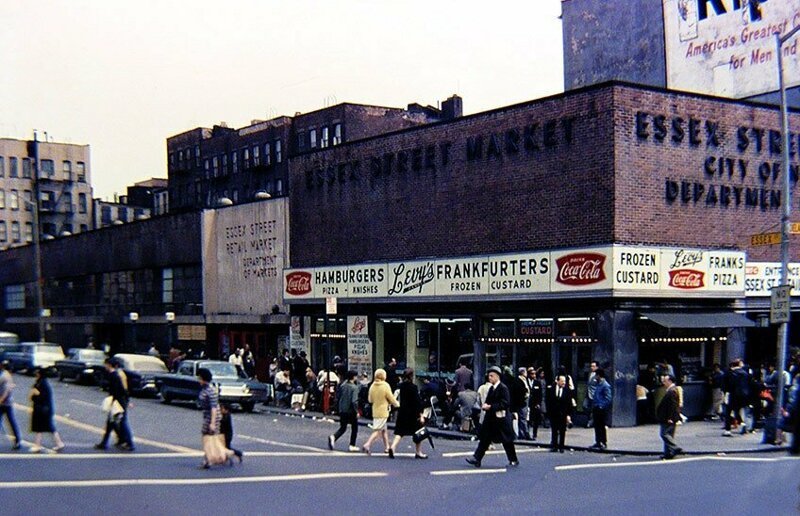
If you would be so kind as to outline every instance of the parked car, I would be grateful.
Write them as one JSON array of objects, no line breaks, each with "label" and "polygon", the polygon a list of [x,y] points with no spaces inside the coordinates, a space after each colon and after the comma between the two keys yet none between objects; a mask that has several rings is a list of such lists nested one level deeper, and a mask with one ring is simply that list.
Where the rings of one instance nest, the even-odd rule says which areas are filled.
[{"label": "parked car", "polygon": [[4,331],[0,331],[0,360],[5,360],[5,353],[11,351],[18,351],[19,347],[19,338],[16,334]]},{"label": "parked car", "polygon": [[173,400],[197,400],[201,388],[197,375],[197,371],[202,368],[208,369],[212,374],[212,383],[218,390],[220,401],[233,404],[237,404],[244,410],[249,412],[253,410],[255,403],[268,401],[270,393],[270,386],[253,379],[249,379],[232,364],[223,361],[207,360],[183,360],[175,373],[158,375],[154,378],[163,403],[169,403]]},{"label": "parked car", "polygon": [[[119,353],[112,357],[119,362],[127,377],[128,387],[129,392],[133,395],[145,395],[150,394],[155,395],[157,390],[154,378],[157,375],[168,372],[166,365],[160,358],[146,355]],[[108,375],[106,369],[102,367],[102,371],[97,372],[98,383],[104,388],[108,385]]]},{"label": "parked car", "polygon": [[16,351],[9,351],[5,352],[4,360],[9,362],[8,368],[13,372],[20,371],[24,371],[29,374],[33,374],[35,368],[53,369],[56,361],[64,359],[63,351],[60,345],[46,342],[24,342],[19,344]]},{"label": "parked car", "polygon": [[59,360],[55,362],[55,366],[59,380],[73,379],[77,382],[90,383],[96,381],[96,372],[104,368],[104,363],[106,356],[102,350],[79,348],[72,348],[68,350],[67,357],[63,360]]}]

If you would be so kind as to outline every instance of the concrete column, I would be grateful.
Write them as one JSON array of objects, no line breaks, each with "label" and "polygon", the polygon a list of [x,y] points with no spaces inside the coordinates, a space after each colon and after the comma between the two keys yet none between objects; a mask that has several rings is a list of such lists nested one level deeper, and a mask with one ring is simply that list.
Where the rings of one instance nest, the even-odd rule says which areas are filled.
[{"label": "concrete column", "polygon": [[746,333],[745,328],[731,328],[729,332],[726,348],[725,362],[722,365],[723,369],[735,358],[739,358],[746,359],[745,355]]},{"label": "concrete column", "polygon": [[598,341],[594,351],[594,359],[604,366],[607,374],[607,378],[612,387],[613,401],[609,424],[617,427],[634,426],[636,422],[636,387],[638,376],[638,344],[634,325],[635,313],[628,311],[605,310],[597,313],[597,337]]}]

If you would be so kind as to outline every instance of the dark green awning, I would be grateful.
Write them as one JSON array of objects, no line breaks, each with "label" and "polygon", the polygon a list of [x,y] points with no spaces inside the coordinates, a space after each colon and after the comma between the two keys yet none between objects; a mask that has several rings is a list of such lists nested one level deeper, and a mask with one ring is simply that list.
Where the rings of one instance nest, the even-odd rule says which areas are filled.
[{"label": "dark green awning", "polygon": [[755,322],[747,318],[744,314],[732,312],[697,313],[683,312],[641,312],[641,315],[661,326],[669,328],[719,328],[752,327],[756,326]]}]

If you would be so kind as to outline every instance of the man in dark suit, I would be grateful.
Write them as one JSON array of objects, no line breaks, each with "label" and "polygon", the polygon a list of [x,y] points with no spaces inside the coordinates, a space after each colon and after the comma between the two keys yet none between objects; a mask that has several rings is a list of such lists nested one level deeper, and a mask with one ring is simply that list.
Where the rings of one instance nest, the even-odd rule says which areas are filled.
[{"label": "man in dark suit", "polygon": [[559,452],[564,453],[565,437],[567,427],[571,422],[571,417],[573,409],[573,394],[566,383],[566,377],[562,375],[557,376],[555,384],[548,389],[547,398],[547,413],[551,423],[551,452]]},{"label": "man in dark suit", "polygon": [[675,387],[675,379],[673,375],[666,374],[661,377],[662,384],[666,390],[664,396],[656,409],[656,416],[660,424],[660,436],[664,444],[664,453],[662,458],[667,460],[671,459],[676,455],[682,452],[682,448],[678,447],[674,438],[676,429],[677,422],[680,421],[680,415],[677,391]]},{"label": "man in dark suit", "polygon": [[488,369],[488,380],[491,385],[481,409],[485,412],[484,419],[479,431],[479,443],[473,457],[466,458],[466,462],[480,468],[482,459],[492,442],[502,443],[509,462],[507,466],[514,467],[519,465],[514,444],[515,435],[513,428],[510,407],[511,394],[507,386],[500,382],[501,371],[499,367],[493,366]]}]

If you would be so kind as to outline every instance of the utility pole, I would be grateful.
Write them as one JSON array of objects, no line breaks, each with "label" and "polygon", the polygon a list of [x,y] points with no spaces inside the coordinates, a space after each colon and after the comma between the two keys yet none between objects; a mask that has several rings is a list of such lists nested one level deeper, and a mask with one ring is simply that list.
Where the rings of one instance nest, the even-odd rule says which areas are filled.
[{"label": "utility pole", "polygon": [[33,219],[33,232],[32,236],[33,240],[34,251],[36,291],[36,301],[38,324],[38,340],[42,343],[45,339],[45,325],[44,321],[42,257],[41,254],[39,204],[40,197],[39,188],[39,159],[38,138],[37,133],[34,129],[33,150],[33,201],[32,205]]}]

